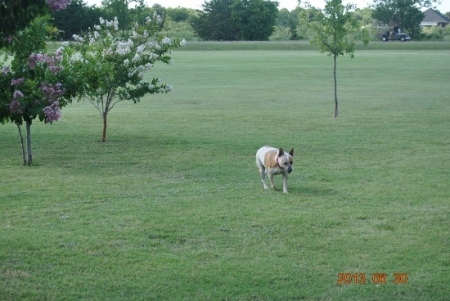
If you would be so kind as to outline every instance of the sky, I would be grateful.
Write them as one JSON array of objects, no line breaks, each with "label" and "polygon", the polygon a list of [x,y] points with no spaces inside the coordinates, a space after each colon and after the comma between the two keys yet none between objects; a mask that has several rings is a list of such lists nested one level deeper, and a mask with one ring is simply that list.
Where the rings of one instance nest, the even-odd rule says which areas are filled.
[{"label": "sky", "polygon": [[[164,7],[168,7],[175,8],[179,6],[181,7],[197,9],[202,9],[202,4],[206,1],[202,0],[145,0],[146,5],[151,6],[157,3]],[[289,10],[293,10],[297,5],[297,0],[277,0],[279,3],[278,9],[286,8]],[[344,3],[351,3],[356,4],[357,7],[361,9],[368,6],[372,3],[372,0],[344,0]],[[445,13],[450,11],[450,0],[440,0],[441,4],[435,6],[441,13]],[[323,8],[325,1],[323,0],[309,0],[312,6],[320,8]],[[85,0],[88,5],[94,5],[100,6],[102,0]],[[304,0],[302,2],[304,3],[308,0]]]}]

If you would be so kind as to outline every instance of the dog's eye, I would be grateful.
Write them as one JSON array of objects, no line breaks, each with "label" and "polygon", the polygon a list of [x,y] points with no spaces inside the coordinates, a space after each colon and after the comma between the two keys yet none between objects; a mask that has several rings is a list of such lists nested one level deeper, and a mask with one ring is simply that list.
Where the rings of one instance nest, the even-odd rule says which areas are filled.
[{"label": "dog's eye", "polygon": [[284,165],[287,165],[289,163],[285,162],[284,161]]}]

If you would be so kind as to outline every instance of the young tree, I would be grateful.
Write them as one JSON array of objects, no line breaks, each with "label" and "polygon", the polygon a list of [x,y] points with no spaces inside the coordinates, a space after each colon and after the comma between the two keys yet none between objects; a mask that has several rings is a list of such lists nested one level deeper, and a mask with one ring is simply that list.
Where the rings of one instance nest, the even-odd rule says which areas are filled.
[{"label": "young tree", "polygon": [[161,21],[161,17],[155,13],[152,18],[148,17],[145,24],[137,24],[129,30],[125,31],[127,35],[123,38],[118,32],[119,28],[117,18],[111,22],[100,18],[100,24],[95,26],[84,36],[74,36],[75,43],[71,44],[69,50],[64,52],[64,67],[72,73],[74,77],[79,79],[80,85],[80,98],[86,98],[99,110],[103,123],[102,143],[106,141],[107,119],[108,114],[117,103],[127,100],[136,103],[146,94],[165,93],[172,91],[172,86],[161,83],[160,78],[154,78],[149,82],[144,81],[143,77],[146,72],[152,69],[154,63],[160,61],[168,64],[172,63],[170,55],[171,50],[185,44],[184,40],[172,40],[166,37],[157,37],[155,43],[151,40],[156,32]]},{"label": "young tree", "polygon": [[[51,123],[58,120],[60,116],[60,108],[65,105],[70,97],[67,93],[63,98],[66,90],[61,86],[59,74],[62,70],[60,66],[61,56],[61,48],[54,55],[41,53],[46,47],[46,29],[48,22],[48,17],[44,16],[51,10],[65,9],[71,0],[42,0],[30,1],[4,0],[0,6],[0,15],[2,22],[0,22],[0,48],[4,49],[5,55],[0,75],[0,123],[4,124],[8,122],[15,123],[18,127],[21,144],[24,165],[32,165],[31,132],[31,123],[37,116],[39,120]],[[27,150],[25,151],[21,126],[25,122],[26,126]],[[8,62],[9,55],[13,59]]]},{"label": "young tree", "polygon": [[[353,59],[356,41],[354,35],[358,30],[358,23],[351,12],[354,10],[354,5],[349,4],[345,5],[342,4],[342,0],[326,0],[326,4],[324,10],[324,17],[315,22],[310,25],[314,33],[314,37],[310,40],[311,44],[319,46],[321,53],[327,52],[329,56],[333,56],[334,66],[334,118],[338,117],[337,79],[336,69],[337,67],[337,57],[340,55],[349,54]],[[368,36],[366,32],[361,32],[359,37],[362,38],[364,45],[368,45]]]}]

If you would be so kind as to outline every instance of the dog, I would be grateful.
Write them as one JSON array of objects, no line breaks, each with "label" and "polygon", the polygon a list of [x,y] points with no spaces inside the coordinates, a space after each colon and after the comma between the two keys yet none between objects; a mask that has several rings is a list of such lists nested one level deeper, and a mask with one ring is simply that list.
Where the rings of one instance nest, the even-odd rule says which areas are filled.
[{"label": "dog", "polygon": [[283,148],[278,149],[270,146],[264,146],[259,149],[256,154],[256,164],[260,174],[261,179],[264,189],[268,189],[265,179],[266,174],[268,174],[272,189],[276,187],[273,179],[274,174],[275,175],[283,174],[283,192],[288,194],[287,186],[288,174],[292,172],[294,150],[293,148],[287,153],[284,152]]}]

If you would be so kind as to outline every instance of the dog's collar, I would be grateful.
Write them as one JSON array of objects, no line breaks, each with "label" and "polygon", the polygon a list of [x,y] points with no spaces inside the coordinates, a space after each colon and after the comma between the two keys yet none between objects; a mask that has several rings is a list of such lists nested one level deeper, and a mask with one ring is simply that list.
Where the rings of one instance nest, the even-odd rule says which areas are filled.
[{"label": "dog's collar", "polygon": [[279,163],[279,158],[277,154],[276,158],[277,166],[282,169],[283,169],[282,165],[281,167]]}]

